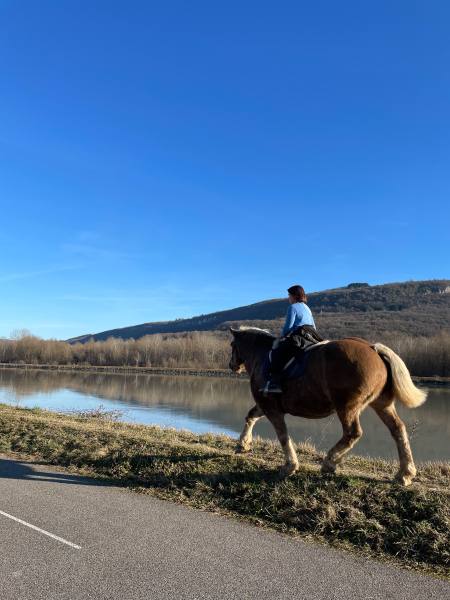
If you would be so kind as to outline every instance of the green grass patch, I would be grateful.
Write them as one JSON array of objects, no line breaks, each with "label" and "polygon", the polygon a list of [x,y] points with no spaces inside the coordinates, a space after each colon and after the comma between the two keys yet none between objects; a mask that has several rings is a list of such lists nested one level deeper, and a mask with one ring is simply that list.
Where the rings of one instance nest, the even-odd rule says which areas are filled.
[{"label": "green grass patch", "polygon": [[288,479],[281,478],[278,472],[284,458],[277,443],[258,440],[251,455],[234,455],[235,441],[225,436],[200,435],[155,427],[122,424],[104,415],[64,415],[36,409],[30,410],[0,405],[0,452],[27,455],[49,464],[60,465],[92,476],[106,478],[130,487],[200,508],[229,514],[286,532],[326,541],[336,546],[359,550],[373,556],[399,560],[406,566],[425,569],[441,575],[448,575],[450,564],[450,463],[429,463],[420,465],[417,482],[407,489],[390,482],[398,466],[389,461],[350,457],[337,476],[322,476],[319,471],[321,455],[311,445],[299,444],[297,449],[302,467],[299,473]]}]

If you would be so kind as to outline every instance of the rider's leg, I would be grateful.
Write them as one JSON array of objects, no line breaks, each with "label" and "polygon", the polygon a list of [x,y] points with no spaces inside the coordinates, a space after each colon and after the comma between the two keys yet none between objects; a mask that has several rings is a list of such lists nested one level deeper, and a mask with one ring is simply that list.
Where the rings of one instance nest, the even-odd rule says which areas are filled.
[{"label": "rider's leg", "polygon": [[269,373],[268,378],[264,387],[261,391],[268,393],[282,393],[282,390],[280,386],[280,380],[283,369],[286,364],[293,355],[290,339],[281,340],[276,348],[272,349],[271,354],[270,370]]}]

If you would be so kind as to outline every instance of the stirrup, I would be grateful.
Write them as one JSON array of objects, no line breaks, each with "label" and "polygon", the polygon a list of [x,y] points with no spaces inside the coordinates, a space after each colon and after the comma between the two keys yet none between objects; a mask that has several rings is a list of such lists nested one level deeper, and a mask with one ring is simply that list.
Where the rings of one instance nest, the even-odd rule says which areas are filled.
[{"label": "stirrup", "polygon": [[264,396],[268,396],[270,394],[279,394],[283,393],[283,391],[279,385],[278,383],[273,382],[270,380],[268,380],[263,388],[261,388],[258,390],[264,394]]}]

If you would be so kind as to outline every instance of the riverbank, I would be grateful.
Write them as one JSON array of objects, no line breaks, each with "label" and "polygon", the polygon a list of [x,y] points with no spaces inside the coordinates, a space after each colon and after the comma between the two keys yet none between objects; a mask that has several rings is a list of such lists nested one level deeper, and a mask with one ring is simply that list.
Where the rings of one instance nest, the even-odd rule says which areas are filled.
[{"label": "riverbank", "polygon": [[268,441],[258,441],[252,454],[234,455],[235,440],[225,436],[201,435],[154,427],[124,424],[104,417],[62,415],[37,409],[29,410],[0,405],[0,453],[14,453],[95,477],[110,480],[140,491],[207,510],[228,514],[288,533],[328,542],[335,546],[359,551],[369,555],[397,561],[406,566],[448,576],[450,565],[450,463],[428,463],[420,466],[417,481],[409,489],[390,483],[398,464],[386,461],[349,457],[338,476],[320,476],[320,455],[311,445],[297,445],[302,470],[290,479],[281,479],[278,472],[283,459],[279,444]]},{"label": "riverbank", "polygon": [[[229,333],[224,331],[208,331],[161,335],[147,335],[138,339],[111,338],[104,341],[87,341],[83,343],[71,343],[55,340],[43,340],[25,331],[19,333],[12,339],[0,339],[0,363],[56,365],[72,365],[109,366],[173,369],[177,370],[186,368],[203,371],[227,371],[231,350]],[[386,345],[402,357],[410,372],[421,377],[439,377],[450,378],[448,358],[450,351],[450,332],[443,329],[439,335],[424,338],[408,336],[392,331],[389,336],[378,337],[377,341]],[[361,332],[352,335],[364,336]]]},{"label": "riverbank", "polygon": [[[246,379],[246,374],[237,374],[228,369],[206,369],[184,368],[160,367],[142,367],[118,366],[67,365],[41,364],[7,363],[0,363],[0,369],[20,369],[53,371],[88,372],[114,373],[135,374],[147,374],[175,376],[223,377],[231,378]],[[450,386],[450,377],[423,377],[411,376],[415,383],[427,386]]]},{"label": "riverbank", "polygon": [[0,363],[0,369],[6,369],[11,368],[15,369],[42,370],[51,371],[90,372],[136,374],[176,376],[192,376],[215,377],[246,378],[247,374],[237,374],[228,369],[207,369],[185,368],[159,367],[151,367],[113,366],[72,365],[34,364],[6,363]]}]

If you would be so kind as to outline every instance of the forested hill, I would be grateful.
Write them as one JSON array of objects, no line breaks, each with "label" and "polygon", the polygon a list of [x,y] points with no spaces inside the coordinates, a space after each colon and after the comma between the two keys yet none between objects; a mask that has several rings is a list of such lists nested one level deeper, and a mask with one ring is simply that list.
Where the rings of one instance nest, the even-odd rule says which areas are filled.
[{"label": "forested hill", "polygon": [[[343,334],[350,335],[362,335],[377,334],[388,331],[414,335],[432,335],[450,327],[450,280],[432,280],[388,284],[373,286],[363,283],[352,283],[345,287],[308,294],[308,303],[315,316],[319,330],[327,337],[336,337]],[[137,339],[146,335],[160,333],[177,333],[189,331],[224,330],[230,325],[251,324],[272,328],[275,332],[280,326],[288,305],[287,299],[273,299],[246,306],[190,318],[164,322],[153,322],[81,336],[67,340],[72,343],[93,340],[105,340],[111,337],[126,339],[132,338]]]}]

